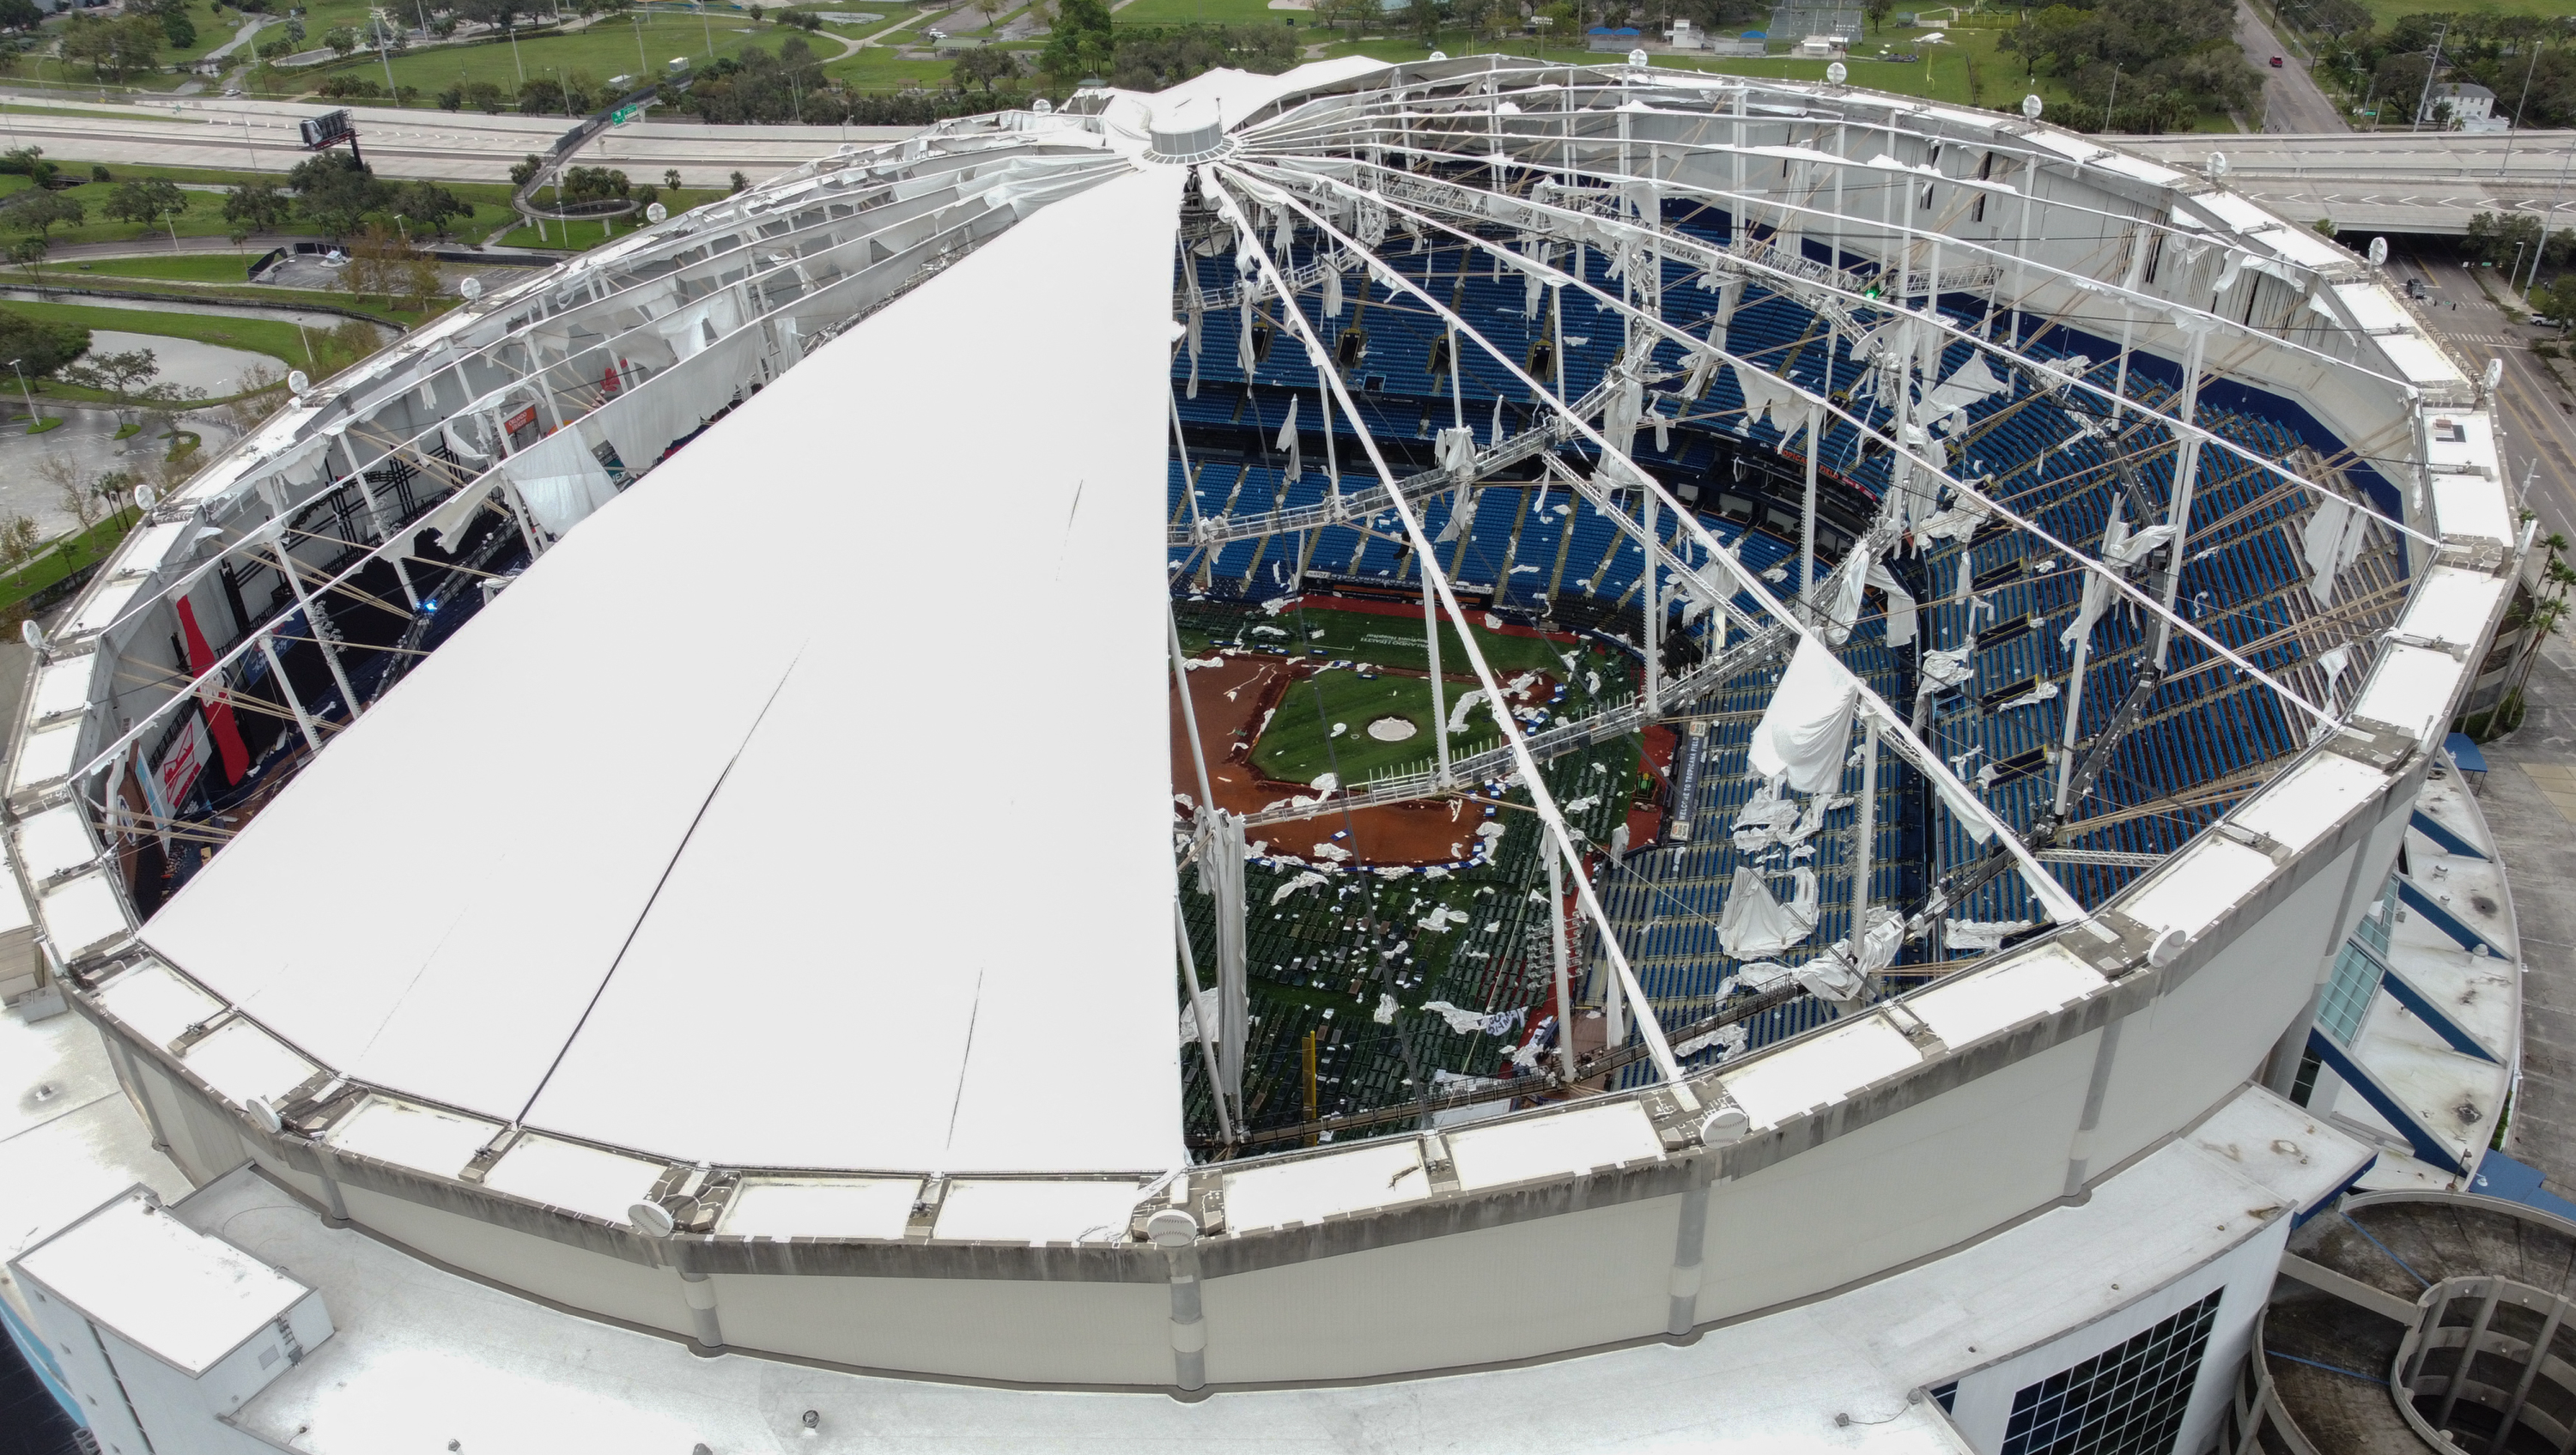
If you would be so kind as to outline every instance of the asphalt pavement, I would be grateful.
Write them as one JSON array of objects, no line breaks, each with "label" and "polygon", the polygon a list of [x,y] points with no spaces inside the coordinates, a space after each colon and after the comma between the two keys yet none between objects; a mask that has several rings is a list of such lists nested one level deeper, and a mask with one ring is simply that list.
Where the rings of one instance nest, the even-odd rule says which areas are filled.
[{"label": "asphalt pavement", "polygon": [[[12,97],[71,114],[0,113],[8,146],[36,145],[62,160],[283,171],[307,155],[297,124],[336,107],[219,97],[89,102],[51,92],[19,92]],[[608,131],[581,152],[584,163],[616,167],[659,185],[664,169],[677,169],[685,187],[722,187],[736,170],[757,182],[847,145],[871,145],[910,136],[912,127],[711,125],[682,120],[647,120]],[[547,153],[575,118],[359,107],[350,109],[363,154],[380,177],[506,182],[510,167],[528,154]]]},{"label": "asphalt pavement", "polygon": [[[2244,0],[2237,0],[2238,39],[2250,63],[2264,71],[2263,106],[2259,130],[2276,133],[2322,133],[2348,130],[2339,106],[2315,84],[2302,53],[2282,43]],[[2275,55],[2282,59],[2281,69],[2271,69],[2270,62]]]},{"label": "asphalt pavement", "polygon": [[[2502,446],[2505,468],[2517,489],[2527,485],[2525,504],[2537,513],[2542,534],[2561,531],[2576,540],[2576,399],[2529,350],[2531,340],[2557,337],[2557,330],[2513,317],[2489,299],[2473,271],[2441,253],[2426,255],[2402,246],[2391,253],[2391,280],[2421,279],[2430,297],[2421,305],[2434,328],[2466,361],[2474,375],[2491,358],[2504,362],[2496,399],[2505,430]],[[2507,297],[2500,270],[2485,270],[2498,298]]]}]

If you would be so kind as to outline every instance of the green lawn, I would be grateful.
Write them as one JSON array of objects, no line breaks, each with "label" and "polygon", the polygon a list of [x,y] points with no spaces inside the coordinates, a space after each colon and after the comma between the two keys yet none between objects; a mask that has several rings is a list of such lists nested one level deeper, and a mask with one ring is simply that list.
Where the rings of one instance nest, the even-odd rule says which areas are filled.
[{"label": "green lawn", "polygon": [[294,322],[281,320],[157,312],[139,309],[109,308],[66,303],[10,301],[5,308],[39,320],[74,324],[93,329],[167,336],[266,354],[280,361],[282,366],[308,367],[304,343]]},{"label": "green lawn", "polygon": [[[633,13],[604,20],[579,32],[497,42],[423,48],[390,60],[395,84],[419,87],[425,101],[448,87],[481,81],[513,91],[526,79],[558,78],[578,71],[599,85],[619,76],[637,77],[657,74],[673,57],[685,55],[696,65],[709,57],[733,57],[753,41],[774,52],[780,39],[799,32],[776,26],[750,24],[741,17]],[[275,73],[278,85],[311,91],[329,74],[350,74],[382,84],[386,67],[369,54],[315,68]]]},{"label": "green lawn", "polygon": [[[1201,24],[1281,26],[1283,19],[1294,19],[1303,31],[1312,12],[1271,10],[1266,0],[1136,0],[1114,13],[1113,23],[1121,27]],[[1321,39],[1324,33],[1319,31],[1314,38]]]},{"label": "green lawn", "polygon": [[0,573],[0,610],[12,608],[34,594],[109,555],[137,521],[136,513],[125,512],[47,543],[43,554],[14,571]]},{"label": "green lawn", "polygon": [[823,65],[824,74],[858,90],[895,90],[912,83],[934,86],[946,83],[954,71],[954,58],[910,60],[901,58],[888,45],[864,48],[846,58]]},{"label": "green lawn", "polygon": [[198,283],[247,284],[248,267],[268,250],[247,243],[241,252],[216,254],[185,254],[166,257],[141,257],[104,259],[53,265],[45,271],[60,283],[78,285],[86,274]]},{"label": "green lawn", "polygon": [[[1430,685],[1425,677],[1388,675],[1364,678],[1352,671],[1335,669],[1290,686],[1252,750],[1251,763],[1263,776],[1280,782],[1311,783],[1326,772],[1336,772],[1343,783],[1358,783],[1371,773],[1420,763],[1435,756]],[[1387,717],[1400,718],[1414,728],[1413,737],[1386,743],[1368,735],[1369,723]],[[1456,746],[1491,735],[1490,720],[1471,709],[1471,732],[1460,735]],[[1472,681],[1445,687],[1449,704],[1473,685]]]},{"label": "green lawn", "polygon": [[173,118],[165,112],[158,114],[138,110],[58,107],[8,101],[0,103],[0,111],[8,114],[65,117],[87,120],[103,118],[166,121],[174,119],[196,122],[202,118],[184,117]]}]

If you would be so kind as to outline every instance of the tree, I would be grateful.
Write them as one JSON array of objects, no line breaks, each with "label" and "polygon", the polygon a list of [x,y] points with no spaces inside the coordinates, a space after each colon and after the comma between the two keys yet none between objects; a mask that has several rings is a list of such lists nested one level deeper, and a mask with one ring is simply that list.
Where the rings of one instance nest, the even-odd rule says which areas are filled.
[{"label": "tree", "polygon": [[122,81],[129,74],[156,68],[166,38],[160,18],[148,13],[131,13],[115,21],[106,21],[75,12],[63,30],[58,49],[66,64],[84,63],[90,66],[95,77]]},{"label": "tree", "polygon": [[84,532],[99,519],[103,512],[92,482],[66,456],[50,455],[38,464],[37,472],[55,491],[59,505],[75,518]]},{"label": "tree", "polygon": [[737,194],[749,190],[750,183],[745,173],[738,170],[731,173],[729,179],[730,191]]},{"label": "tree", "polygon": [[306,217],[333,239],[342,238],[358,231],[368,214],[381,210],[389,191],[358,161],[334,151],[315,156],[296,166],[288,175],[288,184],[297,195],[299,207]]},{"label": "tree", "polygon": [[23,514],[13,513],[0,522],[0,565],[9,568],[14,585],[24,568],[40,555],[44,543],[40,529],[33,519]]},{"label": "tree", "polygon": [[43,14],[31,0],[0,0],[0,29],[19,30],[32,30],[41,22]]},{"label": "tree", "polygon": [[19,367],[31,378],[51,376],[80,359],[90,349],[91,337],[89,329],[77,325],[38,320],[0,306],[0,366],[10,359],[19,360]]},{"label": "tree", "polygon": [[445,187],[425,181],[411,181],[395,185],[387,208],[405,219],[415,235],[427,233],[444,238],[449,232],[451,219],[471,217],[473,208]]},{"label": "tree", "polygon": [[222,214],[242,232],[273,232],[281,226],[291,212],[294,199],[266,177],[251,179],[233,187],[226,195]]},{"label": "tree", "polygon": [[1109,10],[1100,0],[1059,0],[1057,17],[1047,44],[1040,53],[1039,68],[1060,87],[1069,88],[1088,77],[1105,77],[1114,69],[1115,47]]},{"label": "tree", "polygon": [[100,209],[107,218],[149,225],[166,215],[182,214],[188,207],[188,195],[173,182],[157,179],[132,179],[116,184]]},{"label": "tree", "polygon": [[2534,289],[2530,300],[2535,311],[2563,328],[2576,327],[2576,273],[2558,277],[2547,287]]},{"label": "tree", "polygon": [[0,153],[0,175],[28,175],[39,187],[48,185],[58,170],[55,164],[42,160],[42,149],[37,147],[20,147]]},{"label": "tree", "polygon": [[677,191],[682,187],[681,175],[676,168],[665,170],[663,177],[663,185],[670,190]]},{"label": "tree", "polygon": [[389,303],[402,285],[400,270],[402,265],[420,256],[394,228],[371,222],[349,247],[347,262],[340,275],[339,284],[362,302],[370,295],[383,294]]},{"label": "tree", "polygon": [[65,194],[39,189],[30,189],[17,194],[0,207],[0,222],[18,231],[33,231],[48,238],[53,225],[78,226],[86,217],[85,209],[79,201]]},{"label": "tree", "polygon": [[129,423],[139,393],[159,374],[155,351],[148,349],[90,355],[84,362],[67,366],[59,372],[66,382],[110,394],[113,409]]},{"label": "tree", "polygon": [[952,82],[959,90],[965,90],[979,83],[986,96],[993,94],[995,80],[1014,78],[1018,73],[1018,66],[1013,53],[992,47],[979,47],[962,52],[952,67]]},{"label": "tree", "polygon": [[50,243],[43,237],[20,238],[9,245],[5,255],[9,263],[21,270],[41,300],[43,296],[44,277],[42,267],[49,253]]}]

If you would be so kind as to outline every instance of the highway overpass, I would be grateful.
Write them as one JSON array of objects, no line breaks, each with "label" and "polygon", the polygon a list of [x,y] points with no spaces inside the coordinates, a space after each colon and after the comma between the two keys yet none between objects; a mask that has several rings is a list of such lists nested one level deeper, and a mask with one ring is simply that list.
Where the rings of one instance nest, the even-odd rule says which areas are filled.
[{"label": "highway overpass", "polygon": [[2177,166],[2204,169],[2212,152],[2226,155],[2228,185],[2292,221],[2331,220],[2342,234],[2462,235],[2477,212],[2530,212],[2542,216],[2553,230],[2576,224],[2576,131],[2530,130],[2513,135],[2390,131],[2319,134],[2214,135],[2210,134],[2108,138],[2119,146]]}]

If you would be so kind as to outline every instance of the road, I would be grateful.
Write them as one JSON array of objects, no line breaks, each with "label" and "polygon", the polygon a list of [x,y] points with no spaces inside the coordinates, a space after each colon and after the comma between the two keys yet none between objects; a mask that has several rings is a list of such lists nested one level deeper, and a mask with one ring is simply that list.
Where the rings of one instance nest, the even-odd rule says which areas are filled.
[{"label": "road", "polygon": [[2392,251],[2389,271],[2393,282],[2419,277],[2431,296],[2423,305],[2435,328],[2467,362],[2473,375],[2491,357],[2504,361],[2497,401],[2506,433],[2502,446],[2505,468],[2515,488],[2530,480],[2525,505],[2537,513],[2542,535],[2559,531],[2576,540],[2576,402],[2527,347],[2531,339],[2555,336],[2556,331],[2517,322],[2490,302],[2472,274],[2454,261],[2428,259],[2402,247]]},{"label": "road", "polygon": [[[2281,43],[2245,0],[2237,0],[2238,39],[2250,63],[2264,71],[2262,131],[2278,133],[2328,133],[2348,130],[2339,106],[2314,83],[2303,56]],[[2283,68],[2274,71],[2269,64],[2273,56],[2283,57]]]},{"label": "road", "polygon": [[[35,115],[0,111],[8,146],[36,145],[60,160],[283,171],[305,156],[296,123],[330,108],[215,96],[97,105],[46,94],[43,106],[87,115]],[[842,147],[901,139],[914,131],[907,127],[717,126],[685,121],[647,121],[613,130],[584,150],[585,163],[617,167],[658,184],[665,169],[677,169],[686,187],[720,187],[738,170],[756,182]],[[527,154],[545,152],[573,123],[566,118],[353,107],[353,119],[368,161],[380,177],[506,182],[510,167]],[[141,106],[167,113],[167,119],[134,119]]]},{"label": "road", "polygon": [[2330,218],[2345,235],[2378,233],[2459,236],[2478,211],[2544,213],[2553,229],[2576,225],[2576,131],[2526,131],[2515,135],[2400,131],[2217,137],[2204,134],[2116,138],[2118,146],[2176,167],[2201,170],[2213,149],[2229,158],[2227,185],[2298,225]]}]

